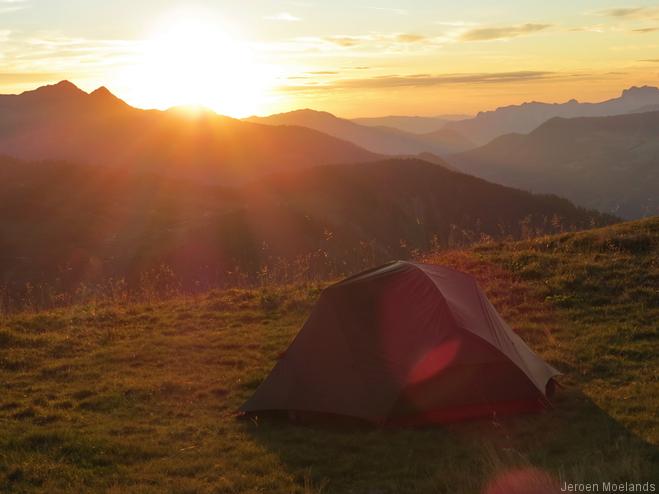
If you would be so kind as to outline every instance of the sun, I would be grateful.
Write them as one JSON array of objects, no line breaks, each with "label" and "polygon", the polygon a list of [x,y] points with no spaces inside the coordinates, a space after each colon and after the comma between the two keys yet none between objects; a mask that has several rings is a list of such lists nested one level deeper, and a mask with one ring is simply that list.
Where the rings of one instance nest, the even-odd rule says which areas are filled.
[{"label": "sun", "polygon": [[130,99],[140,107],[165,109],[175,106],[207,107],[219,113],[237,118],[255,114],[266,105],[270,97],[274,78],[271,67],[257,62],[249,45],[219,22],[198,17],[179,15],[162,23],[158,27],[141,46],[138,62],[128,72],[124,78],[130,93]]}]

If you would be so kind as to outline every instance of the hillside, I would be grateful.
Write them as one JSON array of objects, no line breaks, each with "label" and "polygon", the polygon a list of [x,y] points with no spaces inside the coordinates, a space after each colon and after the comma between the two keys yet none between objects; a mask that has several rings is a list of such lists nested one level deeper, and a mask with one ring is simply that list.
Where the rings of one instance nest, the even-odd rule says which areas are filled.
[{"label": "hillside", "polygon": [[645,482],[659,479],[657,356],[659,301],[655,287],[659,282],[659,219],[655,218],[600,229],[517,242],[493,243],[432,256],[429,260],[474,273],[501,315],[545,359],[564,373],[553,408],[541,414],[416,430],[345,429],[319,426],[295,426],[280,422],[235,420],[235,411],[260,383],[300,328],[319,292],[320,285],[267,286],[258,290],[233,289],[174,299],[130,302],[117,293],[114,299],[52,311],[4,316],[0,321],[0,381],[4,383],[0,414],[0,490],[11,492],[266,492],[274,494],[335,494],[370,492],[386,494],[473,494],[492,484],[527,483],[526,492],[551,492],[545,484],[557,478],[596,482]]},{"label": "hillside", "polygon": [[484,237],[515,238],[565,229],[581,229],[609,223],[615,219],[579,208],[554,196],[538,196],[490,183],[422,161],[401,159],[369,163],[316,167],[272,175],[238,188],[220,188],[149,174],[55,162],[31,163],[10,160],[0,161],[0,283],[23,291],[26,282],[48,285],[47,293],[98,283],[113,277],[136,285],[143,274],[167,265],[187,287],[214,286],[225,283],[228,273],[253,279],[264,269],[301,263],[318,276],[350,270],[367,260],[371,263],[437,247],[470,244]]},{"label": "hillside", "polygon": [[352,144],[307,128],[259,125],[221,116],[209,111],[192,112],[183,108],[165,111],[143,110],[131,107],[103,88],[88,94],[67,81],[51,86],[46,86],[17,95],[0,95],[0,153],[14,157],[31,160],[64,160],[94,165],[109,165],[168,174],[174,176],[226,184],[242,182],[277,171],[326,164],[375,160],[378,156]]},{"label": "hillside", "polygon": [[247,121],[263,124],[280,126],[284,125],[307,127],[355,144],[370,151],[381,154],[396,155],[413,155],[425,152],[440,154],[463,151],[474,146],[471,142],[463,137],[456,131],[436,129],[432,132],[417,135],[394,128],[385,126],[371,126],[361,125],[352,121],[337,117],[327,112],[322,112],[308,109],[304,109],[262,117],[250,117]]},{"label": "hillside", "polygon": [[628,218],[636,218],[659,214],[659,162],[659,111],[598,118],[552,119],[527,135],[507,135],[479,148],[451,157],[450,161],[460,170],[500,183],[538,192],[555,193],[585,207],[593,208]]},{"label": "hillside", "polygon": [[511,133],[528,133],[552,118],[599,117],[625,114],[638,111],[646,106],[659,104],[659,88],[647,86],[641,87],[632,87],[623,91],[619,97],[597,103],[581,103],[574,99],[564,103],[550,103],[532,102],[497,108],[496,110],[480,112],[475,118],[446,123],[445,128],[453,130],[475,142],[482,145],[497,137]]}]

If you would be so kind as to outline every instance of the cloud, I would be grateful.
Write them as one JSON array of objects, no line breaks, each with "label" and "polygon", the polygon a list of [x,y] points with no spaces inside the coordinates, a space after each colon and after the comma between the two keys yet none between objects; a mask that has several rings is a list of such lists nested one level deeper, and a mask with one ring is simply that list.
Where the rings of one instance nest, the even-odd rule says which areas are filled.
[{"label": "cloud", "polygon": [[276,21],[293,22],[301,21],[302,19],[287,12],[281,12],[276,14],[265,16],[264,19]]},{"label": "cloud", "polygon": [[426,36],[417,34],[399,34],[396,38],[397,41],[404,43],[414,43],[426,40]]},{"label": "cloud", "polygon": [[607,31],[607,27],[603,25],[599,24],[598,25],[594,25],[577,27],[569,28],[568,31],[571,32],[582,32],[599,33],[603,33]]},{"label": "cloud", "polygon": [[90,40],[82,38],[73,38],[55,34],[33,33],[28,35],[15,32],[0,32],[0,84],[15,88],[29,83],[50,82],[68,77],[86,78],[108,73],[109,67],[122,67],[135,61],[141,51],[139,43],[132,40]]},{"label": "cloud", "polygon": [[29,7],[28,1],[24,0],[0,0],[0,14],[10,13],[25,9]]},{"label": "cloud", "polygon": [[342,47],[350,47],[355,46],[363,42],[372,39],[368,36],[358,36],[338,35],[333,36],[329,36],[322,39],[328,42]]},{"label": "cloud", "polygon": [[424,35],[413,33],[392,33],[390,34],[349,35],[340,35],[328,36],[321,39],[324,41],[340,47],[354,47],[358,45],[370,44],[375,47],[382,49],[387,48],[402,48],[406,45],[423,43],[428,44],[438,40],[431,39]]},{"label": "cloud", "polygon": [[374,57],[379,58],[395,54],[430,52],[453,41],[449,36],[436,36],[432,37],[417,33],[395,32],[385,33],[371,32],[362,34],[346,34],[340,33],[327,35],[323,37],[315,36],[294,37],[286,41],[277,42],[261,43],[255,45],[259,51],[298,54],[309,56],[313,54],[335,54],[339,52],[349,51],[356,56],[365,57]]},{"label": "cloud", "polygon": [[338,80],[330,83],[298,86],[283,86],[282,90],[288,92],[310,92],[349,89],[380,89],[414,87],[429,87],[462,84],[490,84],[519,82],[545,79],[558,77],[558,73],[546,71],[516,71],[512,72],[444,74],[440,75],[422,74],[400,75],[386,75],[367,78]]},{"label": "cloud", "polygon": [[653,32],[659,31],[659,28],[657,27],[645,27],[647,28],[642,28],[632,29],[632,32],[636,33],[645,34]]},{"label": "cloud", "polygon": [[630,20],[642,20],[655,19],[659,18],[659,7],[652,7],[643,6],[639,7],[634,7],[614,8],[597,11],[592,14],[603,17],[610,17],[625,21]]},{"label": "cloud", "polygon": [[338,71],[309,71],[311,72],[307,72],[307,74],[314,75],[335,75],[339,73]]},{"label": "cloud", "polygon": [[626,18],[637,17],[643,13],[648,8],[644,7],[635,7],[633,8],[617,8],[607,9],[595,12],[596,15],[608,17]]},{"label": "cloud", "polygon": [[471,29],[461,34],[459,38],[462,41],[480,41],[502,39],[517,37],[534,33],[544,30],[552,26],[549,24],[541,24],[527,23],[527,24],[503,27],[488,27]]}]

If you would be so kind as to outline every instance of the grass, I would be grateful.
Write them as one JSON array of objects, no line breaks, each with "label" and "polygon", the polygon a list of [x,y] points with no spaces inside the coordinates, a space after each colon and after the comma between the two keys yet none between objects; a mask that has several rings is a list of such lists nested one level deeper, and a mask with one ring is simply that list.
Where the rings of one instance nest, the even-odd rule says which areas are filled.
[{"label": "grass", "polygon": [[491,244],[430,256],[429,261],[452,265],[475,274],[503,316],[542,356],[565,373],[553,410],[540,414],[414,430],[293,426],[277,421],[235,419],[235,410],[256,388],[299,329],[322,286],[313,284],[275,287],[269,289],[213,291],[200,296],[144,304],[75,306],[57,310],[8,316],[0,322],[0,491],[10,492],[345,493],[477,493],[499,478],[583,481],[657,481],[659,477],[658,387],[659,295],[659,219],[651,219],[580,233],[573,233],[513,243]]}]

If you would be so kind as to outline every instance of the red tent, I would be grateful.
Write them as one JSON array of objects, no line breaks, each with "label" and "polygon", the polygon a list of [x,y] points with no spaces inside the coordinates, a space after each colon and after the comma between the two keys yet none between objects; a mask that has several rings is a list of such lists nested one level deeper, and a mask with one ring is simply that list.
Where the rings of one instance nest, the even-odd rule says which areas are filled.
[{"label": "red tent", "polygon": [[242,412],[280,411],[309,412],[355,417],[379,423],[416,424],[443,422],[541,409],[547,402],[546,398],[552,378],[560,373],[537,356],[501,318],[472,277],[446,267],[399,261],[352,276],[324,290],[305,325],[266,379],[241,408]]}]

